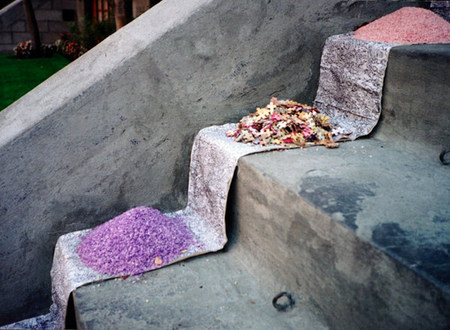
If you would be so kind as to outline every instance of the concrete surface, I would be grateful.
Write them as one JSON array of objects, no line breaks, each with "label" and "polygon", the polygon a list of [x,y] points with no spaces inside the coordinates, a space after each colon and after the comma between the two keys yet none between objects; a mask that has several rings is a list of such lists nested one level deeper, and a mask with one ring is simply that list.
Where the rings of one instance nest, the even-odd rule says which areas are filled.
[{"label": "concrete surface", "polygon": [[328,329],[314,311],[314,307],[300,296],[294,296],[295,304],[293,308],[285,312],[279,312],[272,305],[272,300],[279,292],[272,289],[259,286],[254,277],[243,268],[238,259],[231,252],[209,254],[141,275],[138,280],[133,277],[108,281],[80,288],[73,295],[77,320],[77,328],[82,329],[187,329]]},{"label": "concrete surface", "polygon": [[[448,144],[449,121],[445,120],[450,102],[445,73],[449,71],[448,50],[447,46],[416,46],[402,47],[392,52],[386,77],[383,104],[387,109],[372,137],[342,144],[339,149],[310,148],[252,155],[241,159],[231,188],[227,213],[227,232],[229,240],[225,253],[232,262],[225,261],[214,255],[206,257],[227,267],[228,271],[208,274],[201,269],[206,261],[190,261],[200,281],[210,281],[212,276],[218,283],[229,281],[227,275],[238,270],[257,280],[256,289],[272,292],[288,291],[303,301],[324,324],[335,329],[444,329],[450,328],[450,193],[448,186],[450,175],[448,168],[439,161],[439,150]],[[93,284],[75,291],[76,309],[79,323],[89,329],[99,328],[106,316],[119,320],[119,315],[129,314],[129,319],[119,326],[126,328],[141,322],[151,322],[155,319],[130,312],[129,305],[111,307],[111,297],[118,289],[113,282],[105,282],[100,293]],[[192,306],[204,301],[184,290],[158,295],[158,300],[151,303],[151,311],[157,314],[173,301],[190,301]],[[157,291],[160,282],[149,280],[152,276],[159,277],[158,269],[145,283],[128,286],[124,299],[142,299],[141,290]],[[182,313],[173,314],[169,322],[187,322],[188,326],[204,325],[233,328],[234,323],[216,324],[211,317],[207,323],[196,323],[196,310],[194,306],[188,321]],[[181,275],[173,285],[187,285],[193,281]],[[213,306],[221,306],[222,300],[212,296],[209,300]],[[296,328],[311,329],[315,324],[307,324]],[[254,318],[256,328],[262,328],[258,318]],[[422,89],[428,90],[425,98]],[[426,117],[421,116],[426,108]]]},{"label": "concrete surface", "polygon": [[347,329],[375,328],[442,329],[450,326],[450,259],[448,251],[450,232],[449,224],[450,212],[448,205],[450,194],[444,182],[449,182],[450,176],[447,168],[436,159],[429,159],[405,152],[378,140],[372,139],[346,143],[336,150],[314,149],[248,156],[240,163],[236,188],[238,197],[230,201],[235,204],[234,218],[239,219],[235,231],[236,247],[240,247],[244,259],[253,264],[251,268],[265,276],[265,282],[282,281],[290,287],[297,285],[320,307],[329,324],[336,328]]},{"label": "concrete surface", "polygon": [[71,231],[92,227],[134,206],[145,204],[159,208],[163,211],[179,209],[185,204],[190,147],[194,136],[200,128],[214,124],[236,121],[257,106],[266,105],[271,96],[296,99],[311,104],[317,85],[321,50],[325,39],[330,35],[350,31],[355,25],[371,20],[408,3],[404,2],[330,1],[249,1],[195,0],[187,1],[165,0],[113,35],[0,113],[0,298],[0,325],[47,312],[50,302],[50,271],[53,248],[58,236]]},{"label": "concrete surface", "polygon": [[[325,325],[337,329],[443,329],[450,326],[450,259],[448,251],[450,234],[448,201],[450,194],[443,182],[449,182],[450,173],[438,160],[426,159],[417,154],[405,152],[377,139],[367,139],[343,144],[337,149],[314,148],[257,154],[242,158],[232,185],[227,214],[227,231],[230,240],[225,252],[190,260],[188,270],[182,264],[145,274],[142,279],[133,284],[127,281],[110,281],[89,285],[75,291],[74,298],[79,327],[89,329],[112,327],[120,329],[137,327],[184,328],[255,328],[316,329]],[[281,291],[288,291],[303,301],[294,314],[305,308],[319,317],[320,323],[310,323],[310,317],[301,317],[306,323],[278,322],[287,321],[268,306],[270,297]],[[233,280],[241,284],[241,294],[265,294],[265,298],[252,298],[226,292]],[[256,312],[247,300],[265,301],[267,309]],[[206,295],[200,294],[200,285],[214,287]],[[220,312],[221,308],[229,312],[226,319]],[[210,307],[209,312],[204,311],[204,304]],[[224,322],[216,323],[216,315]]]},{"label": "concrete surface", "polygon": [[426,153],[437,155],[444,149],[450,147],[450,122],[449,118],[450,104],[450,86],[449,82],[450,70],[450,44],[435,44],[433,45],[411,45],[392,48],[390,55],[386,72],[383,94],[382,111],[382,124],[374,132],[380,139],[388,141],[395,141],[400,147],[414,149]]},{"label": "concrete surface", "polygon": [[320,309],[324,317],[333,328],[350,329],[372,328],[445,329],[450,327],[450,212],[449,169],[439,161],[439,153],[450,145],[450,122],[448,118],[450,99],[450,87],[447,82],[450,69],[450,45],[416,45],[395,48],[391,51],[384,87],[382,118],[370,138],[344,144],[337,150],[318,148],[248,156],[240,161],[234,196],[230,201],[232,238],[243,257],[266,286],[281,281],[291,288],[297,285]]}]

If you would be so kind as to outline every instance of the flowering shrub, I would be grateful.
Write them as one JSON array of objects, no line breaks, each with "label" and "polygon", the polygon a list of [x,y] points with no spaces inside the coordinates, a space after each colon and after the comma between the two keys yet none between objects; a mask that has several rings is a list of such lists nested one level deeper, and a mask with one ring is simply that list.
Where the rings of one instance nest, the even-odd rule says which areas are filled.
[{"label": "flowering shrub", "polygon": [[56,41],[55,45],[57,52],[61,54],[67,58],[72,61],[76,59],[80,56],[87,52],[87,49],[81,45],[81,43],[77,37],[69,33],[62,33],[61,38]]},{"label": "flowering shrub", "polygon": [[76,25],[70,30],[74,33],[63,32],[58,40],[53,44],[42,44],[39,55],[33,51],[31,41],[20,42],[14,49],[15,56],[18,58],[29,58],[35,56],[35,55],[47,57],[51,56],[55,51],[72,61],[76,59],[85,53],[115,31],[115,23],[114,19],[111,19],[100,22],[93,23],[85,19],[84,22],[84,28],[80,31]]},{"label": "flowering shrub", "polygon": [[[17,58],[30,58],[34,56],[36,54],[33,54],[33,49],[31,40],[27,40],[29,41],[22,42],[16,45],[13,50],[16,57]],[[56,50],[56,46],[52,44],[42,44],[40,48],[40,51],[39,56],[46,57],[51,57]]]},{"label": "flowering shrub", "polygon": [[27,58],[31,57],[32,51],[31,40],[27,40],[29,41],[22,42],[16,45],[13,50],[14,50],[14,53],[17,58]]},{"label": "flowering shrub", "polygon": [[62,54],[66,57],[71,60],[74,60],[85,53],[87,50],[83,47],[76,41],[74,40],[70,40],[72,41],[67,41],[65,42],[63,47],[62,48]]}]

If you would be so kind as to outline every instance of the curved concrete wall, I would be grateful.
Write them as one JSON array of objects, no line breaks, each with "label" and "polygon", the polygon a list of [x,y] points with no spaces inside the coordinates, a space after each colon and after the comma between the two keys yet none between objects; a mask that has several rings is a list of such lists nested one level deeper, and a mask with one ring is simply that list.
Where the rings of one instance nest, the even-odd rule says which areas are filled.
[{"label": "curved concrete wall", "polygon": [[350,31],[356,24],[374,19],[399,7],[403,3],[326,0],[244,1],[214,0],[166,0],[144,14],[42,84],[0,114],[0,295],[2,302],[0,309],[0,325],[46,312],[50,304],[50,271],[53,248],[57,238],[64,233],[94,226],[134,206],[144,204],[167,210],[182,208],[185,202],[191,142],[197,131],[206,126],[236,121],[257,106],[266,104],[271,96],[296,99],[306,103],[312,102],[317,86],[321,50],[327,36]]}]

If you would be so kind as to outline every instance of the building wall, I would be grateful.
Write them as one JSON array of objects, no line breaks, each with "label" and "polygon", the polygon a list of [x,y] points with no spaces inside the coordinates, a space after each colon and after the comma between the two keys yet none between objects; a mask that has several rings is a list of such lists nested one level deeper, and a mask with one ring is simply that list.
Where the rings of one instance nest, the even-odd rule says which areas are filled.
[{"label": "building wall", "polygon": [[132,4],[133,12],[133,18],[135,18],[139,16],[144,13],[144,12],[150,8],[150,1],[148,0],[133,0]]},{"label": "building wall", "polygon": [[[69,25],[76,17],[76,0],[34,0],[33,3],[36,19],[37,19],[42,43],[52,43],[58,39],[61,33],[69,31]],[[31,39],[27,26],[26,18],[22,2],[21,0],[17,0],[8,6],[0,10],[0,53],[12,53],[15,46],[19,43]]]}]

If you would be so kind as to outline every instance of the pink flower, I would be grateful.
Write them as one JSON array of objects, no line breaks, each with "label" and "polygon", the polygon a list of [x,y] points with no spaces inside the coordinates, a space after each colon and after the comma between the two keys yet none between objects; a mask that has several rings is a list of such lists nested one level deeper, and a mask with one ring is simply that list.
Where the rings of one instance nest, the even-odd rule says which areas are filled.
[{"label": "pink flower", "polygon": [[281,118],[279,114],[275,112],[276,113],[274,113],[270,115],[270,119],[275,122],[280,120]]},{"label": "pink flower", "polygon": [[305,125],[305,126],[302,127],[302,133],[305,138],[307,138],[311,137],[312,134],[311,129],[310,127]]}]

